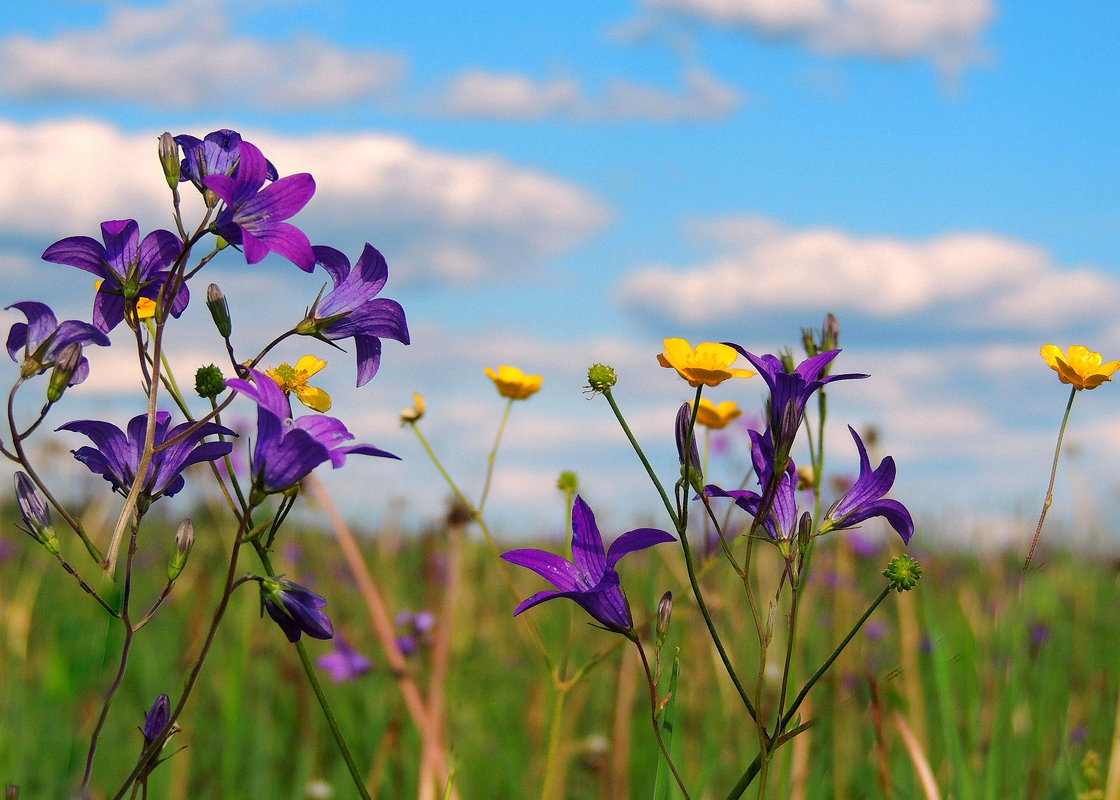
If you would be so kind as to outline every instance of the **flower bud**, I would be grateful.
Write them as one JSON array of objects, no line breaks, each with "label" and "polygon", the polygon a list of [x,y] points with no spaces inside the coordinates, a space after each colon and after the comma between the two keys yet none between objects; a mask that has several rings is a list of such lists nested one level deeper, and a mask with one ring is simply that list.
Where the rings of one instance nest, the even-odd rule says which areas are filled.
[{"label": "flower bud", "polygon": [[803,550],[808,546],[812,537],[813,521],[810,513],[806,511],[799,518],[797,531],[799,547]]},{"label": "flower bud", "polygon": [[214,398],[225,389],[224,377],[220,369],[212,364],[200,368],[196,371],[195,384],[196,393],[203,399]]},{"label": "flower bud", "polygon": [[834,314],[828,313],[825,319],[822,327],[821,346],[823,350],[827,351],[837,349],[839,345],[839,339],[840,329],[838,321]]},{"label": "flower bud", "polygon": [[922,571],[920,565],[910,556],[903,554],[892,559],[887,568],[882,574],[887,578],[889,588],[893,589],[900,593],[914,588],[920,578]]},{"label": "flower bud", "polygon": [[42,544],[52,553],[58,553],[58,544],[49,507],[29,476],[18,470],[15,474],[15,489],[19,508],[25,525],[25,531],[37,541]]},{"label": "flower bud", "polygon": [[181,168],[178,145],[172,135],[168,132],[164,132],[159,138],[158,153],[168,187],[173,190],[177,188],[181,172]]},{"label": "flower bud", "polygon": [[796,363],[792,352],[787,348],[781,351],[779,355],[784,371],[791,374],[796,371]]},{"label": "flower bud", "polygon": [[232,330],[232,323],[227,300],[217,284],[212,283],[208,286],[206,303],[219,333],[224,339],[228,339]]},{"label": "flower bud", "polygon": [[801,337],[802,345],[807,357],[813,357],[819,354],[820,347],[815,335],[815,330],[811,328],[801,328]]},{"label": "flower bud", "polygon": [[611,366],[600,363],[596,363],[589,368],[588,375],[589,387],[592,394],[601,393],[608,390],[615,385],[617,378],[616,372]]},{"label": "flower bud", "polygon": [[656,628],[656,646],[659,650],[663,645],[668,633],[669,625],[673,607],[673,596],[671,591],[666,591],[661,598],[658,605]]},{"label": "flower bud", "polygon": [[163,732],[170,717],[171,709],[168,695],[160,694],[147,713],[142,731],[146,744],[152,744]]},{"label": "flower bud", "polygon": [[578,491],[579,487],[577,473],[570,471],[562,471],[558,478],[557,488],[567,496],[575,495]]},{"label": "flower bud", "polygon": [[192,519],[188,518],[181,523],[176,533],[175,539],[176,549],[170,560],[168,568],[168,581],[174,581],[179,577],[185,567],[195,540],[194,527]]},{"label": "flower bud", "polygon": [[57,358],[49,380],[47,392],[47,399],[49,403],[55,403],[61,398],[66,389],[70,384],[72,378],[82,361],[82,346],[76,342],[72,342],[63,349]]}]

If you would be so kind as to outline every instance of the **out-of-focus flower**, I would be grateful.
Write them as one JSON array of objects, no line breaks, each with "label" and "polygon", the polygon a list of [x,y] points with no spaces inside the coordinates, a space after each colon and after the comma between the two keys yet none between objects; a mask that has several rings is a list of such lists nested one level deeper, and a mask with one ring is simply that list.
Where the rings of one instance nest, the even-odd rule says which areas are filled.
[{"label": "out-of-focus flower", "polygon": [[[190,465],[223,457],[231,451],[233,443],[220,441],[202,442],[205,437],[216,435],[237,436],[234,431],[215,423],[194,424],[186,421],[170,429],[170,413],[160,410],[156,415],[153,446],[157,448],[162,444],[193,428],[190,434],[170,447],[155,453],[151,460],[141,494],[141,504],[144,509],[153,501],[164,495],[171,496],[179,492],[184,486],[183,470]],[[129,421],[126,433],[110,423],[96,420],[80,420],[67,423],[56,429],[77,432],[90,438],[95,447],[85,446],[71,452],[79,461],[111,483],[113,490],[128,495],[141,459],[148,416],[142,413]]]},{"label": "out-of-focus flower", "polygon": [[731,378],[748,378],[757,374],[751,370],[730,367],[739,358],[734,349],[726,344],[707,342],[699,344],[694,351],[686,340],[679,338],[667,338],[663,340],[664,353],[658,354],[657,359],[662,367],[672,368],[693,387],[703,385],[711,387]]},{"label": "out-of-focus flower", "polygon": [[709,497],[732,497],[736,504],[756,519],[763,513],[765,504],[770,507],[766,515],[758,524],[767,532],[770,539],[777,542],[791,541],[796,533],[798,521],[796,495],[798,480],[795,463],[787,458],[786,467],[773,489],[773,498],[769,500],[767,490],[774,478],[774,445],[769,432],[750,431],[752,446],[752,459],[762,495],[750,490],[726,490],[711,484],[703,489]]},{"label": "out-of-focus flower", "polygon": [[852,527],[872,517],[882,516],[900,536],[904,543],[908,543],[914,532],[914,526],[910,513],[900,502],[884,498],[893,485],[896,473],[893,457],[886,456],[877,469],[872,470],[866,448],[855,430],[849,426],[849,430],[856,444],[860,458],[859,474],[851,489],[831,507],[820,527],[820,533]]},{"label": "out-of-focus flower", "polygon": [[423,416],[426,410],[426,400],[424,396],[418,393],[413,393],[413,406],[402,408],[399,413],[402,427],[407,424],[414,423],[420,420]]},{"label": "out-of-focus flower", "polygon": [[701,397],[697,414],[697,424],[713,429],[723,429],[732,421],[740,416],[742,412],[735,401],[723,401],[717,405],[707,398]]},{"label": "out-of-focus flower", "polygon": [[319,245],[313,248],[315,261],[331,275],[335,287],[327,295],[316,300],[296,329],[297,333],[329,342],[354,338],[357,362],[357,386],[361,387],[374,377],[379,367],[382,347],[381,339],[388,338],[409,345],[410,338],[403,308],[394,300],[377,297],[387,280],[387,264],[382,254],[368,242],[353,269],[345,255],[334,248]]},{"label": "out-of-focus flower", "polygon": [[349,645],[339,633],[333,638],[334,648],[331,652],[318,658],[316,664],[331,676],[332,680],[336,683],[351,682],[372,670],[372,662]]},{"label": "out-of-focus flower", "polygon": [[415,655],[421,648],[431,646],[431,635],[437,621],[435,615],[426,609],[418,612],[402,611],[396,615],[395,624],[400,631],[396,639],[398,647],[405,656]]},{"label": "out-of-focus flower", "polygon": [[53,553],[58,551],[57,539],[49,506],[28,475],[18,470],[15,474],[15,487],[17,502],[27,533]]},{"label": "out-of-focus flower", "polygon": [[307,236],[295,226],[283,221],[293,216],[305,206],[315,192],[315,181],[309,173],[302,173],[284,177],[261,189],[268,175],[268,163],[257,147],[242,139],[238,148],[239,158],[237,167],[232,176],[223,173],[206,175],[201,183],[224,201],[225,207],[219,212],[212,226],[228,243],[241,246],[248,264],[258,263],[270,252],[275,252],[287,258],[306,272],[312,272],[315,262],[315,256]]},{"label": "out-of-focus flower", "polygon": [[791,372],[786,371],[779,357],[769,354],[754,356],[735,343],[726,343],[757,367],[770,390],[771,396],[769,406],[769,429],[774,441],[777,458],[782,461],[787,457],[803,417],[806,404],[814,392],[832,381],[869,377],[863,374],[826,375],[827,368],[841,350],[823,352],[802,362]]},{"label": "out-of-focus flower", "polygon": [[[60,324],[48,305],[34,301],[23,301],[10,305],[7,309],[17,309],[25,315],[27,322],[15,322],[10,329],[6,344],[10,357],[20,365],[21,376],[25,378],[40,374],[53,367],[67,346],[75,343],[81,345],[93,344],[108,346],[111,340],[103,332],[88,323],[76,320],[67,320]],[[78,385],[88,376],[89,368],[87,359],[82,357],[70,377],[69,386]]]},{"label": "out-of-focus flower", "polygon": [[1074,386],[1078,390],[1096,388],[1106,381],[1111,382],[1111,377],[1120,367],[1120,361],[1115,360],[1105,363],[1100,353],[1091,351],[1086,347],[1079,345],[1071,345],[1065,354],[1058,346],[1048,344],[1041,348],[1040,355],[1052,369],[1058,373],[1060,382]]},{"label": "out-of-focus flower", "polygon": [[260,581],[262,602],[265,609],[273,620],[280,626],[290,642],[297,642],[303,633],[318,639],[331,639],[333,635],[333,625],[326,613],[321,610],[326,604],[325,599],[299,584],[281,578],[265,578]]},{"label": "out-of-focus flower", "polygon": [[299,359],[294,367],[285,362],[274,369],[268,369],[264,372],[275,381],[286,394],[294,393],[299,401],[305,406],[319,412],[328,411],[331,407],[331,399],[326,391],[309,385],[309,379],[324,368],[327,362],[312,355],[305,355]]},{"label": "out-of-focus flower", "polygon": [[490,367],[485,368],[485,374],[493,381],[501,396],[515,400],[522,400],[526,399],[535,393],[542,387],[543,377],[539,375],[527,375],[516,367],[501,365],[496,372]]},{"label": "out-of-focus flower", "polygon": [[[41,256],[46,261],[73,266],[91,273],[100,279],[94,302],[92,322],[100,331],[109,332],[124,319],[127,306],[145,298],[154,301],[170,274],[170,268],[181,254],[181,241],[167,230],[155,230],[140,240],[138,225],[134,219],[103,221],[101,228],[104,245],[87,236],[68,237],[52,244]],[[189,302],[189,294],[185,283],[179,287],[171,304],[171,314],[177,318],[182,314]]]},{"label": "out-of-focus flower", "polygon": [[367,444],[345,445],[340,444],[354,438],[340,420],[323,415],[314,415],[293,419],[288,398],[277,383],[262,372],[251,369],[252,382],[240,379],[230,379],[226,385],[258,403],[257,434],[252,461],[255,494],[265,494],[285,491],[307,476],[314,468],[329,459],[335,469],[342,466],[347,455],[352,453],[392,458],[397,456]]},{"label": "out-of-focus flower", "polygon": [[606,551],[592,511],[583,499],[578,496],[574,500],[572,515],[572,542],[573,562],[540,549],[519,549],[506,552],[501,557],[508,562],[528,568],[550,581],[557,589],[538,592],[519,604],[515,610],[515,615],[550,599],[564,597],[572,599],[607,629],[633,636],[633,624],[630,608],[621,589],[619,576],[614,567],[621,558],[627,554],[661,543],[676,540],[668,533],[659,529],[645,528],[632,530],[618,537]]}]

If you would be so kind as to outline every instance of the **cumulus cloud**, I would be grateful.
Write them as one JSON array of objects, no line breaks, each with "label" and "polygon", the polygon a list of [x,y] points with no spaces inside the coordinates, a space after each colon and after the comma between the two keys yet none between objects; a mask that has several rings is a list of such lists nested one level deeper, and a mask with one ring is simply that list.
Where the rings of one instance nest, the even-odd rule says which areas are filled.
[{"label": "cumulus cloud", "polygon": [[527,121],[533,121],[555,116],[594,121],[620,121],[639,120],[658,123],[685,120],[716,120],[726,118],[742,104],[742,96],[738,90],[722,82],[702,68],[694,67],[685,71],[683,90],[676,92],[620,79],[612,79],[598,96],[592,95],[573,77],[561,77],[540,81],[521,74],[471,70],[454,78],[438,98],[426,105],[429,113],[458,117]]},{"label": "cumulus cloud", "polygon": [[[540,259],[560,255],[603,228],[612,216],[605,204],[583,189],[546,174],[522,168],[496,156],[469,156],[427,149],[404,137],[369,133],[286,136],[245,132],[284,173],[311,172],[320,187],[314,200],[296,219],[315,241],[332,240],[355,256],[367,240],[387,251],[397,277],[436,277],[463,283],[524,271]],[[5,231],[44,238],[84,232],[94,236],[101,221],[148,210],[142,225],[167,226],[167,190],[156,160],[156,132],[135,135],[95,120],[71,120],[29,124],[0,121],[0,224]]]},{"label": "cumulus cloud", "polygon": [[282,42],[238,36],[231,30],[229,10],[223,0],[174,0],[158,7],[115,5],[102,27],[66,32],[49,39],[16,34],[0,40],[0,94],[15,99],[113,100],[160,108],[264,107],[277,108],[334,106],[377,95],[396,85],[405,73],[405,61],[397,55],[366,50],[345,50],[309,35]]},{"label": "cumulus cloud", "polygon": [[1061,265],[1041,247],[988,233],[953,232],[922,241],[885,237],[860,237],[832,228],[787,229],[769,218],[730,217],[693,224],[692,233],[701,243],[715,248],[713,257],[687,268],[655,263],[636,270],[621,283],[618,295],[623,305],[688,323],[732,318],[749,308],[783,311],[848,311],[872,317],[897,320],[923,313],[952,324],[971,327],[1021,326],[1032,329],[1050,327],[1114,308],[1120,294],[1117,282],[1099,270]]},{"label": "cumulus cloud", "polygon": [[645,0],[646,6],[700,19],[715,25],[743,30],[763,36],[792,38],[820,53],[848,54],[890,59],[918,59],[931,61],[944,73],[952,75],[984,57],[980,40],[996,14],[993,0]]}]

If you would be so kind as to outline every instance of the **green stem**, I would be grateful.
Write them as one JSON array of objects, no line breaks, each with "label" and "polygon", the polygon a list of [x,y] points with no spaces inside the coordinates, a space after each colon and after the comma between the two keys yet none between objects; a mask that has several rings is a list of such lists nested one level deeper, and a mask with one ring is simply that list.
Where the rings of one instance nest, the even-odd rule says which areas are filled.
[{"label": "green stem", "polygon": [[483,490],[477,508],[477,513],[481,515],[488,495],[496,457],[503,434],[514,402],[514,398],[509,398],[491,451],[488,460],[488,465]]},{"label": "green stem", "polygon": [[550,727],[545,775],[541,793],[541,800],[551,800],[555,794],[559,773],[559,762],[560,744],[562,736],[562,724],[565,702],[571,684],[557,685],[557,694],[554,702]]},{"label": "green stem", "polygon": [[1047,492],[1034,537],[1023,567],[1023,572],[1026,572],[1030,565],[1036,550],[1043,528],[1045,519],[1052,502],[1055,482],[1064,435],[1071,412],[1072,407],[1078,388],[1072,387],[1065,410],[1057,440]]},{"label": "green stem", "polygon": [[679,530],[680,522],[672,503],[669,497],[625,420],[609,387],[602,391],[624,432],[659,493],[667,511],[675,527]]}]

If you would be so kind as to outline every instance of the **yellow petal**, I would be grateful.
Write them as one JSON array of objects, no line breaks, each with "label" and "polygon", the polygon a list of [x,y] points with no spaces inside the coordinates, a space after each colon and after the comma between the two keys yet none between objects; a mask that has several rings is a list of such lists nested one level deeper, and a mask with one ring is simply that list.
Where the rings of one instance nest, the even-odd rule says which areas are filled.
[{"label": "yellow petal", "polygon": [[309,378],[323,369],[327,364],[327,362],[313,355],[305,355],[300,358],[295,366],[297,373],[301,373],[303,378]]},{"label": "yellow petal", "polygon": [[295,388],[295,393],[300,402],[309,408],[320,413],[328,411],[331,407],[332,403],[331,399],[327,392],[317,387],[305,386]]}]

